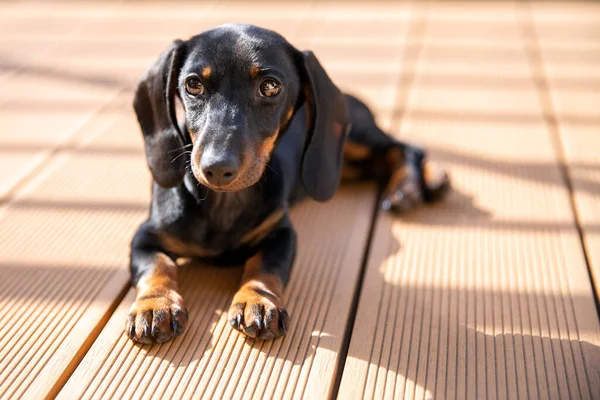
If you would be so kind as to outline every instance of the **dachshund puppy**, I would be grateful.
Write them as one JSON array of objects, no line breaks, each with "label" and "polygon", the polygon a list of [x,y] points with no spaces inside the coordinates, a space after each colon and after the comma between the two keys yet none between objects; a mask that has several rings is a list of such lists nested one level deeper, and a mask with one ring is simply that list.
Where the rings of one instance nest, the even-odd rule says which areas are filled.
[{"label": "dachshund puppy", "polygon": [[[342,177],[351,180],[375,179],[383,188],[382,207],[402,211],[422,201],[432,201],[441,197],[450,185],[447,175],[426,160],[424,151],[400,142],[387,135],[376,126],[371,112],[359,100],[341,93],[328,76],[313,53],[299,51],[274,32],[248,25],[224,25],[183,41],[174,41],[142,77],[135,92],[134,107],[143,135],[148,165],[153,177],[151,215],[139,228],[132,241],[130,258],[131,278],[138,294],[126,322],[126,332],[133,341],[144,343],[162,343],[184,332],[188,317],[184,301],[179,292],[176,273],[176,260],[180,257],[194,257],[216,265],[245,265],[241,285],[229,308],[230,325],[249,337],[267,340],[286,334],[289,322],[283,294],[295,258],[296,234],[288,216],[290,206],[307,196],[324,202],[334,195]],[[185,111],[185,121],[178,125],[175,109],[176,96],[180,99]]]}]

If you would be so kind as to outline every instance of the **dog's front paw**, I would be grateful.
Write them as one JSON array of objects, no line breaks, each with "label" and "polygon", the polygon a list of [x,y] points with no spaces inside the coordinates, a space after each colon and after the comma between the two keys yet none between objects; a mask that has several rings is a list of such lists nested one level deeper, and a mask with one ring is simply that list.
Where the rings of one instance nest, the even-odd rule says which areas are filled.
[{"label": "dog's front paw", "polygon": [[188,318],[188,314],[181,296],[174,290],[169,290],[165,292],[149,295],[139,295],[130,310],[126,324],[126,332],[129,338],[136,342],[147,344],[156,343],[162,343],[180,335],[184,331]]},{"label": "dog's front paw", "polygon": [[236,294],[229,309],[229,323],[235,329],[243,333],[250,338],[259,338],[263,340],[270,340],[277,337],[286,335],[289,322],[289,316],[282,303],[281,298],[268,290],[244,286]]}]

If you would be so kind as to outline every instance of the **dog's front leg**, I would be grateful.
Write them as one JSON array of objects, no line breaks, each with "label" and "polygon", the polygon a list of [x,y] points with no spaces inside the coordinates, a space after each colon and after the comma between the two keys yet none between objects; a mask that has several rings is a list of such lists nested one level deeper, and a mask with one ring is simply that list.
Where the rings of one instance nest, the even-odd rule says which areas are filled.
[{"label": "dog's front leg", "polygon": [[178,288],[175,261],[167,255],[158,243],[155,235],[143,224],[136,234],[132,243],[130,264],[132,277],[132,282],[136,287],[137,294],[136,299],[130,310],[126,325],[126,332],[133,341],[144,343],[161,343],[180,335],[184,330],[188,317],[186,309]]},{"label": "dog's front leg", "polygon": [[229,310],[229,321],[231,326],[249,337],[269,340],[286,334],[289,321],[289,316],[286,310],[283,295],[284,288],[288,281],[294,260],[296,245],[296,235],[287,214],[264,239],[258,245],[258,252],[245,263],[241,286],[235,295]]}]

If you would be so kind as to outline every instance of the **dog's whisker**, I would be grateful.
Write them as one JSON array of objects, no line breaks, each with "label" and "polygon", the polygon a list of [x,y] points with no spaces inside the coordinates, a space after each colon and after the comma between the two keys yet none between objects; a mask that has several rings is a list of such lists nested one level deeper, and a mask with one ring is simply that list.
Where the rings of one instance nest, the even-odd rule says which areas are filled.
[{"label": "dog's whisker", "polygon": [[193,152],[189,151],[186,151],[180,154],[171,161],[172,163],[182,156],[186,154],[190,154]]},{"label": "dog's whisker", "polygon": [[267,163],[265,165],[278,175],[280,175],[278,171],[277,171]]},{"label": "dog's whisker", "polygon": [[192,144],[194,143],[190,143],[188,144],[187,144],[179,148],[174,149],[167,151],[170,153],[171,153],[187,148],[194,145]]}]

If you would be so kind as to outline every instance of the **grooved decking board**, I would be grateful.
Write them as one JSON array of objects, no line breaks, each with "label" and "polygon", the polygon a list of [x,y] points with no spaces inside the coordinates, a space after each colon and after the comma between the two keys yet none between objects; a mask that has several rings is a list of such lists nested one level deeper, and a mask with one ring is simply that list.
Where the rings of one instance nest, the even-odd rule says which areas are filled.
[{"label": "grooved decking board", "polygon": [[589,263],[589,267],[593,277],[597,294],[600,290],[600,155],[598,151],[600,147],[600,124],[586,127],[560,125],[562,132],[561,138],[565,148],[566,159],[570,177],[573,183],[575,205],[577,210]]},{"label": "grooved decking board", "polygon": [[[581,247],[572,219],[567,195],[551,157],[550,146],[544,132],[514,127],[495,138],[483,127],[467,129],[457,124],[427,122],[427,143],[439,142],[435,135],[444,135],[444,144],[455,150],[449,162],[456,190],[445,204],[420,210],[402,219],[395,219],[386,214],[379,214],[340,392],[339,398],[421,398],[425,395],[437,398],[498,398],[567,396],[590,398],[600,393],[600,355],[599,324]],[[514,154],[512,150],[522,139],[527,134],[527,149]]]},{"label": "grooved decking board", "polygon": [[180,272],[181,289],[190,313],[190,324],[184,334],[173,342],[152,346],[136,346],[125,336],[123,329],[128,310],[134,298],[132,289],[61,392],[59,398],[205,398],[289,398],[294,397],[325,398],[332,387],[338,357],[367,238],[372,215],[374,191],[371,186],[343,188],[333,200],[325,204],[303,203],[292,211],[292,218],[299,235],[297,258],[286,294],[291,320],[288,337],[270,342],[247,340],[227,324],[227,310],[241,278],[241,268],[223,269],[185,265]]},{"label": "grooved decking board", "polygon": [[29,398],[41,398],[59,388],[62,381],[78,360],[107,320],[115,303],[128,284],[127,259],[131,234],[147,212],[149,178],[142,153],[121,153],[108,151],[112,162],[106,163],[106,152],[98,151],[97,143],[107,134],[102,131],[92,134],[94,126],[108,126],[113,134],[130,137],[137,148],[141,139],[136,135],[134,119],[100,115],[92,121],[87,143],[59,153],[49,159],[42,171],[23,187],[16,197],[0,207],[0,273],[2,277],[0,300],[2,311],[0,329],[0,398],[14,398],[23,395]]},{"label": "grooved decking board", "polygon": [[[538,89],[534,83],[530,59],[520,40],[521,23],[512,4],[490,2],[458,8],[455,4],[439,3],[431,14],[406,114],[399,113],[396,123],[405,138],[425,145],[433,157],[449,167],[455,189],[444,203],[426,207],[399,218],[379,213],[338,398],[343,399],[368,398],[597,398],[600,391],[600,327],[590,283],[569,200],[551,140],[551,127],[545,123]],[[449,61],[455,66],[453,76],[437,78]],[[492,19],[483,23],[476,21],[484,9]],[[485,53],[468,51],[485,47]],[[455,33],[463,29],[467,31],[464,36]]]},{"label": "grooved decking board", "polygon": [[573,197],[581,226],[585,248],[588,256],[589,267],[595,282],[597,294],[600,289],[600,150],[600,91],[598,87],[600,80],[600,3],[583,3],[573,7],[566,7],[561,4],[549,5],[533,5],[534,14],[533,19],[542,68],[548,86],[547,103],[555,113],[554,126],[557,140],[563,149],[567,170],[573,189]]}]

